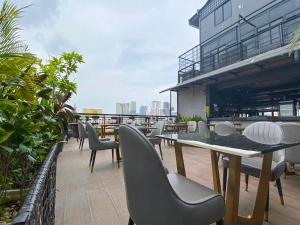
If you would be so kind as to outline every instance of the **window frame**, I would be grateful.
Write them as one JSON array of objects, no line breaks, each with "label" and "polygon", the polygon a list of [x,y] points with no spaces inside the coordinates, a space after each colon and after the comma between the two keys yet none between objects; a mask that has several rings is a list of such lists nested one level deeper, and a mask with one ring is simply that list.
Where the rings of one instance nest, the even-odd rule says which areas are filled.
[{"label": "window frame", "polygon": [[[223,4],[214,10],[214,25],[217,26],[222,23],[226,20],[232,17],[232,5],[231,0],[230,0],[228,1],[227,1]],[[230,15],[225,18],[225,12],[224,14],[225,10],[224,9],[226,4],[229,4],[230,2]],[[217,20],[217,11],[220,10],[221,10],[221,19],[218,23]]]}]

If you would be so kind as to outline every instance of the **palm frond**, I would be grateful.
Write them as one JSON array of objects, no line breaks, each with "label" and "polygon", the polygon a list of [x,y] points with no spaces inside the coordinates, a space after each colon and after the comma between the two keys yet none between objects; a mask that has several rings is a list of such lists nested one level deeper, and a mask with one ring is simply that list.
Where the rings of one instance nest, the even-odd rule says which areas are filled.
[{"label": "palm frond", "polygon": [[293,52],[293,51],[297,44],[300,39],[300,25],[293,33],[290,41],[289,50],[289,54],[290,56]]},{"label": "palm frond", "polygon": [[27,48],[23,41],[20,40],[19,33],[20,29],[19,28],[19,23],[20,13],[28,6],[18,9],[15,4],[11,4],[6,0],[4,0],[4,1],[0,10],[0,58],[7,56],[7,54],[15,53],[15,54],[19,53],[23,53],[26,52]]}]

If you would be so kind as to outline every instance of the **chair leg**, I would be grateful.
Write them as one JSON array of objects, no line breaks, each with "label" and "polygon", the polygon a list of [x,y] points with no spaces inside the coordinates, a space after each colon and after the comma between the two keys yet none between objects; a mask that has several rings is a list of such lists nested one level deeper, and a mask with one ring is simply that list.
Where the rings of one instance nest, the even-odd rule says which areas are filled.
[{"label": "chair leg", "polygon": [[163,159],[163,155],[161,147],[161,144],[159,144],[159,148],[161,156],[162,161]]},{"label": "chair leg", "polygon": [[82,138],[81,148],[81,152],[82,151],[85,138]]},{"label": "chair leg", "polygon": [[226,192],[227,180],[228,168],[224,167],[223,168],[223,195],[225,198]]},{"label": "chair leg", "polygon": [[249,177],[249,175],[245,174],[245,178],[246,188],[245,187],[246,191],[248,191]]},{"label": "chair leg", "polygon": [[279,177],[276,181],[276,184],[278,191],[280,197],[281,205],[284,205],[284,201],[283,197],[282,186],[280,178]]},{"label": "chair leg", "polygon": [[112,149],[112,160],[114,160],[114,149]]},{"label": "chair leg", "polygon": [[82,139],[83,138],[80,138],[79,141],[79,148],[80,150]]},{"label": "chair leg", "polygon": [[129,220],[128,225],[134,225],[134,223],[132,219],[131,218],[130,216]]},{"label": "chair leg", "polygon": [[120,167],[120,159],[121,161],[120,155],[119,148],[116,148],[117,161],[118,167],[119,169]]},{"label": "chair leg", "polygon": [[92,149],[90,157],[89,167],[90,167],[92,162],[94,151]]},{"label": "chair leg", "polygon": [[92,162],[91,172],[92,174],[94,166],[96,155],[96,151],[94,151]]},{"label": "chair leg", "polygon": [[269,188],[268,190],[267,199],[265,209],[265,221],[268,222],[269,216]]}]

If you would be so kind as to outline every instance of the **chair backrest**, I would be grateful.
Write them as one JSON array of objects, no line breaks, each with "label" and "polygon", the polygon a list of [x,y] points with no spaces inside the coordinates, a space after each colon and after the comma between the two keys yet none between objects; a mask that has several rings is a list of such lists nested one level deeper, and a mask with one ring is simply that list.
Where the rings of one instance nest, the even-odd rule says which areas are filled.
[{"label": "chair backrest", "polygon": [[[282,128],[278,124],[271,122],[256,122],[252,124],[251,124],[245,128],[244,132],[243,130],[243,135],[247,137],[249,139],[256,142],[263,144],[269,144],[269,145],[282,143],[283,137],[283,132]],[[275,151],[273,154],[273,161],[278,162],[283,161],[284,159],[284,150],[278,150],[280,151]]]},{"label": "chair backrest", "polygon": [[97,134],[95,129],[90,122],[87,122],[86,125],[87,130],[88,134],[89,148],[92,150],[97,150],[94,148],[96,148],[98,141],[99,143],[99,138]]},{"label": "chair backrest", "polygon": [[163,121],[157,121],[154,125],[155,128],[158,128],[156,129],[151,130],[150,136],[153,137],[157,135],[161,135],[163,131],[164,125],[165,122]]},{"label": "chair backrest", "polygon": [[225,136],[231,135],[237,132],[236,131],[236,130],[233,124],[228,121],[223,122],[217,123],[216,123],[215,127],[215,131],[218,135]]},{"label": "chair backrest", "polygon": [[78,121],[78,128],[79,138],[85,138],[87,133],[85,128],[82,122],[80,121]]},{"label": "chair backrest", "polygon": [[198,124],[198,129],[199,133],[206,133],[208,130],[208,128],[205,122],[203,121],[199,121]]},{"label": "chair backrest", "polygon": [[[291,143],[295,142],[300,141],[300,123],[296,123],[288,122],[286,123],[279,123],[283,131],[283,141],[281,142],[287,143]],[[285,149],[285,161],[292,163],[299,164],[300,164],[300,146],[296,146],[292,147]]]},{"label": "chair backrest", "polygon": [[187,124],[188,127],[187,128],[188,132],[195,132],[197,128],[197,122],[195,121],[188,121]]},{"label": "chair backrest", "polygon": [[125,125],[121,125],[119,130],[121,150],[122,150],[124,176],[128,209],[131,217],[136,224],[151,225],[158,225],[167,224],[167,221],[161,221],[157,215],[163,215],[167,218],[172,212],[176,211],[176,205],[179,200],[176,196],[169,182],[161,161],[153,146],[143,134],[134,127]]}]

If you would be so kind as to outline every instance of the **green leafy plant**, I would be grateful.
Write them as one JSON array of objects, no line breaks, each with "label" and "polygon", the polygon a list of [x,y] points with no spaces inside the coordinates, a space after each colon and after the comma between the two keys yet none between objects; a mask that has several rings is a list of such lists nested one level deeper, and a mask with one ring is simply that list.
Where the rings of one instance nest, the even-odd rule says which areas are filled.
[{"label": "green leafy plant", "polygon": [[0,218],[5,204],[7,189],[21,189],[21,199],[24,192],[22,190],[28,188],[39,167],[53,144],[60,139],[62,133],[66,131],[68,122],[73,118],[73,108],[67,103],[73,93],[76,93],[77,84],[70,80],[70,76],[78,71],[78,64],[83,63],[83,57],[76,52],[64,53],[59,57],[53,57],[49,60],[45,62],[28,52],[25,44],[18,40],[18,18],[23,9],[17,9],[16,6],[9,4],[6,0],[2,3],[0,18],[0,133]]},{"label": "green leafy plant", "polygon": [[290,56],[293,52],[293,51],[297,44],[300,39],[300,25],[293,33],[290,41],[289,50],[289,54]]},{"label": "green leafy plant", "polygon": [[201,116],[197,115],[194,115],[190,117],[180,117],[180,116],[176,118],[176,122],[183,122],[194,121],[198,122],[203,120],[202,119]]}]

